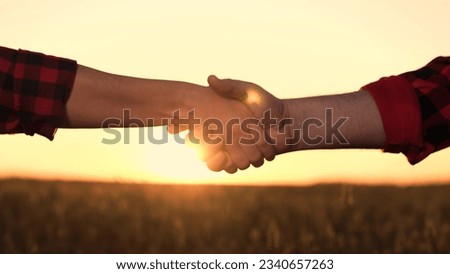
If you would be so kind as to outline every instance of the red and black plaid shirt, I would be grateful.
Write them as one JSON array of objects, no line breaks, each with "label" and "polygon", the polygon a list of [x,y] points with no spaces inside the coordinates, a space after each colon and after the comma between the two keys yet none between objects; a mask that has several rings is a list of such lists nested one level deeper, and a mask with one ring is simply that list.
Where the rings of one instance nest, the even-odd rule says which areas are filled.
[{"label": "red and black plaid shirt", "polygon": [[369,91],[377,104],[383,123],[386,135],[385,152],[400,153],[405,154],[411,164],[418,163],[432,153],[450,146],[450,57],[438,57],[422,68],[415,71],[404,73],[400,75],[383,78],[362,88]]},{"label": "red and black plaid shirt", "polygon": [[68,99],[74,83],[77,67],[77,65],[75,61],[22,50],[16,50],[0,47],[0,133],[25,133],[29,135],[40,134],[52,140],[55,132],[62,120],[65,114],[65,105]]}]

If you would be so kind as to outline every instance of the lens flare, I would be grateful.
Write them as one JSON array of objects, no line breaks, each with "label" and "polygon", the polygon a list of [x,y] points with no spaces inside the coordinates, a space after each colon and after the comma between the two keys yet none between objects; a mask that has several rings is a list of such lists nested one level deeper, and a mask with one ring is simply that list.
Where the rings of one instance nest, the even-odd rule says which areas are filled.
[{"label": "lens flare", "polygon": [[262,99],[258,92],[254,90],[251,89],[247,91],[247,95],[245,99],[246,103],[249,104],[257,105],[261,104],[262,100]]}]

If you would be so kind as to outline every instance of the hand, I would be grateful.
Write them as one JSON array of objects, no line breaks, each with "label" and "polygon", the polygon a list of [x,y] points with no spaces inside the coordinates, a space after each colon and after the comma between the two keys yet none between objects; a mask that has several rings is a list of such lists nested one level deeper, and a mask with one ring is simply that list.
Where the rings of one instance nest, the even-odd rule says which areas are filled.
[{"label": "hand", "polygon": [[[209,86],[218,94],[226,98],[233,99],[239,102],[249,110],[252,116],[258,120],[263,129],[262,141],[266,146],[270,146],[272,153],[268,155],[264,158],[269,161],[274,159],[275,155],[287,152],[291,150],[288,140],[293,137],[292,130],[292,121],[288,121],[288,109],[285,105],[284,101],[277,98],[256,84],[235,80],[228,79],[220,80],[214,76],[210,76],[208,79]],[[226,150],[221,151],[212,151],[208,153],[213,156],[206,159],[208,166],[214,166],[216,170],[223,169],[232,165],[233,154]],[[256,162],[263,162],[263,158]],[[203,149],[208,150],[208,148]]]},{"label": "hand", "polygon": [[[245,169],[252,165],[257,167],[262,165],[265,159],[273,159],[275,154],[273,147],[266,143],[262,137],[264,134],[263,128],[256,123],[248,125],[246,128],[242,127],[243,122],[254,116],[250,110],[243,104],[237,100],[230,98],[226,98],[215,92],[209,88],[196,86],[192,86],[186,93],[187,96],[180,114],[180,119],[172,119],[168,128],[170,133],[176,133],[188,129],[188,125],[183,125],[186,121],[185,117],[188,117],[188,112],[194,110],[193,115],[199,120],[194,124],[189,124],[190,133],[186,137],[187,143],[199,143],[202,149],[201,157],[207,162],[210,169],[216,171],[224,170],[230,173],[234,173],[239,169]],[[249,143],[252,145],[246,145],[243,143]]]}]

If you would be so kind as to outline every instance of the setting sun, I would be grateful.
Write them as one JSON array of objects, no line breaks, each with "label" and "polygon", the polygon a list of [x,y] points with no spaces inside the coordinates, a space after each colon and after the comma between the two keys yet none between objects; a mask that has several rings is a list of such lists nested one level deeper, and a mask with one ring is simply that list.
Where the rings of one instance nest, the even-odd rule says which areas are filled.
[{"label": "setting sun", "polygon": [[[148,177],[157,182],[171,182],[194,183],[204,183],[216,178],[223,177],[223,174],[211,172],[206,166],[204,162],[200,161],[199,148],[194,145],[187,145],[178,143],[172,140],[166,144],[160,145],[148,144],[147,149],[147,153],[142,153],[142,161]],[[180,135],[182,139],[186,133]],[[140,146],[141,150],[144,147]]]}]

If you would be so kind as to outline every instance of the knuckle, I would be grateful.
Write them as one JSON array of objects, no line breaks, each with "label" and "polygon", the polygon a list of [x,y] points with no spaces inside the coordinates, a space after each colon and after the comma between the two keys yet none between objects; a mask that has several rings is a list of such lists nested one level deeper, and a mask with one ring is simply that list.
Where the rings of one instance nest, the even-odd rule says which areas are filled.
[{"label": "knuckle", "polygon": [[248,158],[242,155],[235,157],[235,159],[233,161],[238,169],[242,170],[246,169],[250,166],[250,162]]},{"label": "knuckle", "polygon": [[259,163],[264,159],[262,154],[258,151],[254,153],[249,156],[249,160],[252,165],[255,165]]},{"label": "knuckle", "polygon": [[252,165],[255,167],[259,167],[263,165],[264,163],[264,158],[260,158],[260,159],[257,160],[259,161],[252,162]]},{"label": "knuckle", "polygon": [[228,167],[230,168],[226,168],[225,171],[230,174],[233,174],[237,172],[237,167]]}]

